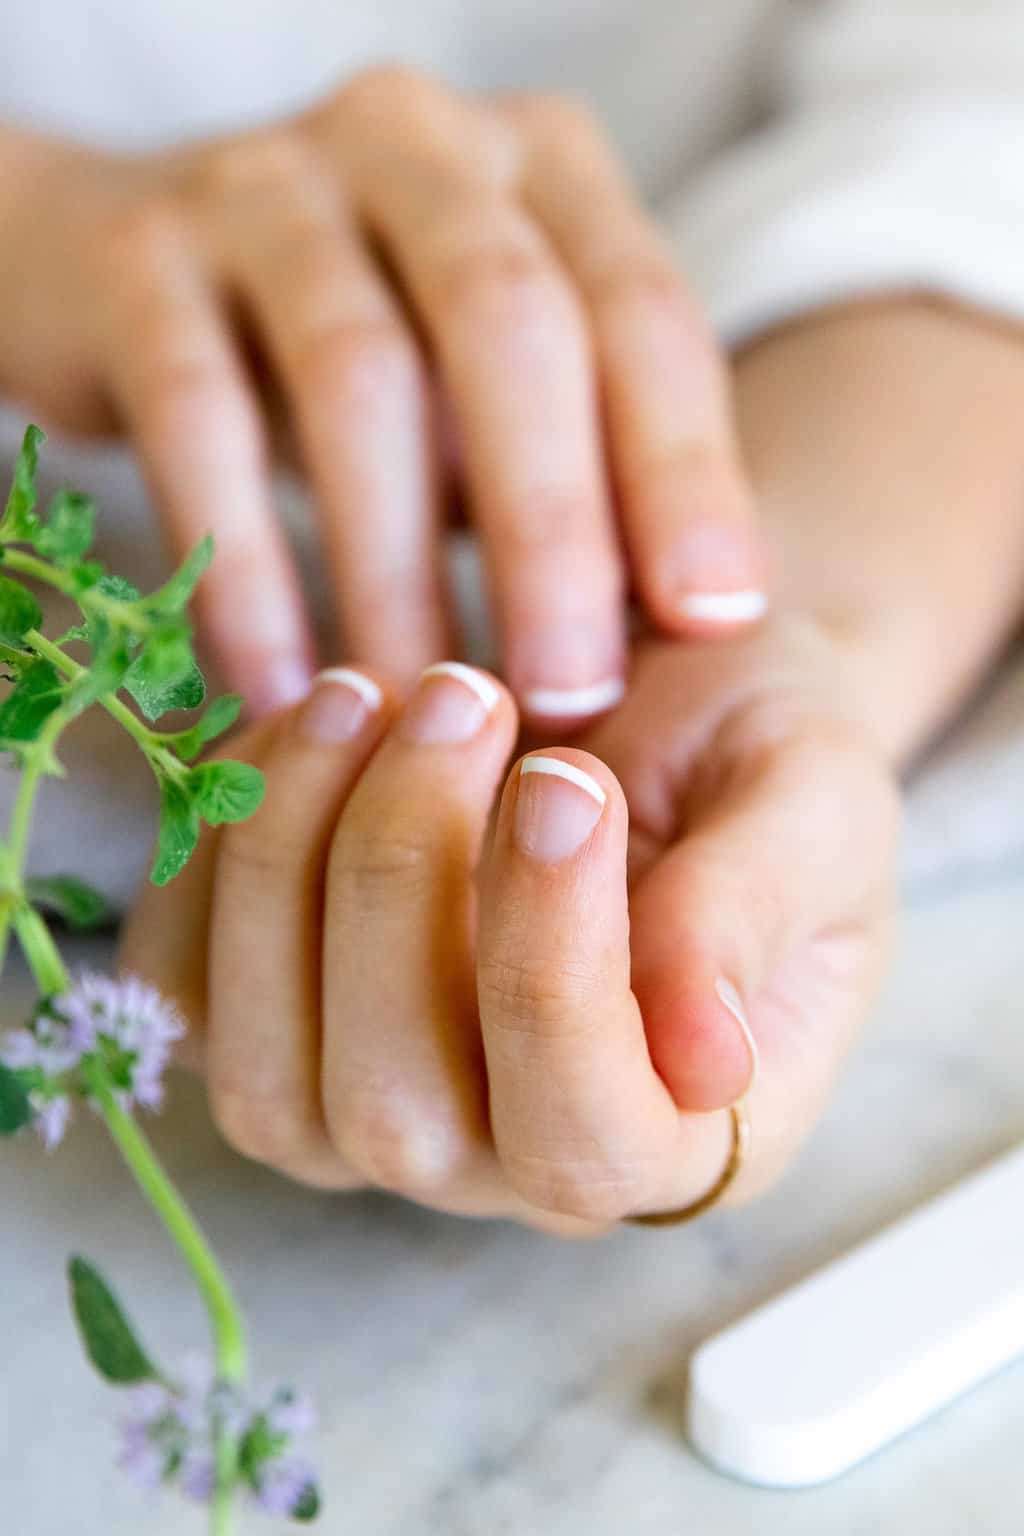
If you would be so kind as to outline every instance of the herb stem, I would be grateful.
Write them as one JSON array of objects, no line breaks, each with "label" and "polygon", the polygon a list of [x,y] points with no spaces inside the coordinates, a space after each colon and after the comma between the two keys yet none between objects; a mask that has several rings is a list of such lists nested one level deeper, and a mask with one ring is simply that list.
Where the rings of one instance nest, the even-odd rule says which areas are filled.
[{"label": "herb stem", "polygon": [[12,923],[28,941],[25,945],[26,958],[44,995],[64,990],[66,973],[42,919],[30,926],[23,903],[23,879],[35,803],[41,780],[58,739],[70,719],[65,709],[59,707],[47,719],[38,737],[25,752],[22,774],[12,811],[8,841],[2,852],[3,890],[0,894],[0,974],[3,970]]},{"label": "herb stem", "polygon": [[[90,1091],[98,1103],[111,1136],[142,1193],[153,1208],[190,1269],[205,1304],[211,1326],[218,1379],[236,1385],[244,1380],[247,1369],[247,1349],[242,1315],[227,1280],[195,1218],[162,1167],[152,1147],[134,1118],[121,1106],[104,1073],[96,1067],[82,1069]],[[238,1472],[238,1448],[235,1435],[222,1426],[215,1437],[215,1485],[211,1503],[210,1536],[232,1536]]]},{"label": "herb stem", "polygon": [[[55,589],[74,601],[84,613],[100,613],[120,622],[130,605],[92,586],[82,588],[71,575],[50,562],[5,543],[2,549],[2,559],[5,566]],[[140,633],[148,633],[153,626],[134,609],[131,614],[132,629]]]},{"label": "herb stem", "polygon": [[[183,767],[174,755],[160,746],[156,735],[141,721],[112,692],[101,696],[99,702],[135,741],[152,765],[155,758],[164,772],[173,777],[181,774]],[[26,634],[25,640],[40,657],[48,661],[68,679],[75,680],[88,671],[34,628]]]}]

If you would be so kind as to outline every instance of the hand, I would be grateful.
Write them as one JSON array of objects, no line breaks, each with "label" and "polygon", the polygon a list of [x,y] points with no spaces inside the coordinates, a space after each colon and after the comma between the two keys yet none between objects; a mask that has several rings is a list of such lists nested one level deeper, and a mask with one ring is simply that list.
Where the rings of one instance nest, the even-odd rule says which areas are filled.
[{"label": "hand", "polygon": [[866,1010],[882,961],[888,924],[896,793],[878,752],[842,710],[842,673],[830,640],[793,621],[728,647],[649,646],[640,654],[628,702],[590,738],[604,758],[560,747],[529,756],[507,779],[491,837],[487,820],[516,732],[512,699],[484,673],[428,676],[395,724],[389,692],[358,675],[323,681],[302,709],[249,735],[248,748],[267,770],[268,798],[253,822],[218,833],[171,888],[146,893],[127,934],[123,961],[171,993],[205,1030],[205,1064],[215,1116],[236,1147],[305,1181],[335,1188],[372,1183],[449,1211],[510,1216],[565,1232],[692,1201],[714,1183],[729,1151],[728,1116],[711,1114],[751,1088],[751,1030],[762,1064],[750,1095],[754,1152],[734,1194],[743,1199],[777,1175],[816,1119],[844,1050]]},{"label": "hand", "polygon": [[314,109],[272,127],[173,153],[124,158],[10,133],[0,143],[0,389],[77,433],[129,429],[178,554],[210,530],[218,537],[218,559],[199,597],[201,616],[230,679],[259,710],[294,701],[309,680],[312,645],[297,583],[271,508],[265,406],[279,396],[313,486],[350,655],[406,680],[450,649],[450,621],[439,560],[439,518],[447,480],[440,439],[455,438],[457,466],[482,535],[510,685],[529,715],[558,724],[593,715],[621,692],[624,663],[623,573],[613,507],[618,510],[635,579],[654,619],[672,634],[703,634],[760,616],[762,575],[750,503],[738,462],[724,369],[707,326],[597,126],[581,108],[556,98],[470,99],[416,74],[392,69],[363,74]]}]

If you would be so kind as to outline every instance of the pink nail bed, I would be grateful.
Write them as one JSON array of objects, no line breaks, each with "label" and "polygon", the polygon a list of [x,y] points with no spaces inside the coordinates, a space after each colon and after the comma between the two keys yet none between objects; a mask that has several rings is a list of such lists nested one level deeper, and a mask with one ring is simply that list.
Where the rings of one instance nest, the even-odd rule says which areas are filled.
[{"label": "pink nail bed", "polygon": [[534,755],[524,759],[520,768],[520,780],[513,827],[515,841],[524,853],[546,862],[557,862],[578,851],[590,837],[601,817],[606,800],[605,792],[598,782],[582,770],[560,759]]},{"label": "pink nail bed", "polygon": [[479,731],[499,700],[499,691],[485,674],[458,662],[444,662],[426,668],[398,726],[400,736],[416,745],[454,745],[469,740]]},{"label": "pink nail bed", "polygon": [[382,701],[381,690],[373,680],[350,668],[338,667],[325,670],[315,680],[313,690],[300,716],[299,725],[303,734],[314,743],[320,745],[338,744],[353,739],[365,724],[370,714],[379,709]]}]

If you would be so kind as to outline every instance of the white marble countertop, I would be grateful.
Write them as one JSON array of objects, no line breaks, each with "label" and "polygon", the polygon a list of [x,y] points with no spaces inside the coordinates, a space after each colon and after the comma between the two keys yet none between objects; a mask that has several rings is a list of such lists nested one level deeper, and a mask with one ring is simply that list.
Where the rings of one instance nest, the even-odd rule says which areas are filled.
[{"label": "white marble countertop", "polygon": [[[933,1536],[1020,1536],[1020,1456],[1024,1441],[1024,1364],[1011,1368],[843,1479],[821,1489],[785,1494],[731,1484],[700,1463],[685,1446],[679,1425],[687,1353],[706,1334],[1024,1135],[1024,868],[1002,865],[948,888],[926,884],[912,899],[889,988],[825,1121],[790,1179],[754,1208],[669,1232],[626,1230],[599,1244],[571,1247],[508,1226],[448,1220],[383,1198],[328,1198],[299,1190],[235,1157],[216,1142],[195,1084],[179,1079],[155,1137],[219,1245],[250,1315],[259,1374],[298,1380],[317,1396],[324,1423],[319,1445],[328,1504],[320,1529],[339,1536],[668,1536],[685,1533],[833,1536],[925,1529]],[[163,1536],[202,1531],[201,1517],[171,1495],[154,1505],[109,1470],[117,1399],[82,1363],[66,1308],[62,1269],[71,1248],[100,1258],[156,1348],[171,1357],[202,1339],[202,1321],[159,1230],[140,1205],[96,1124],[80,1123],[70,1144],[48,1161],[26,1140],[0,1155],[3,1373],[0,1389],[0,1487],[8,1536]],[[16,980],[6,979],[4,1011],[18,1007]]]}]

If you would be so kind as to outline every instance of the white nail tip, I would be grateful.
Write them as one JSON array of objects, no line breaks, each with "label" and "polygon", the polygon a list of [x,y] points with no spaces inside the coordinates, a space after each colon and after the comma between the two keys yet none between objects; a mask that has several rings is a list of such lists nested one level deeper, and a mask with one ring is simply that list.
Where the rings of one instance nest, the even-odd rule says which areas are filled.
[{"label": "white nail tip", "polygon": [[758,1046],[747,1019],[740,995],[731,982],[723,977],[719,977],[715,983],[715,987],[718,997],[735,1019],[744,1036],[750,1053],[752,1070],[749,1087],[753,1086],[757,1079],[760,1067],[760,1058]]},{"label": "white nail tip", "polygon": [[500,698],[499,690],[489,678],[475,669],[459,662],[440,662],[427,667],[422,674],[423,677],[440,676],[450,676],[469,688],[480,700],[488,712],[492,711],[498,703]]},{"label": "white nail tip", "polygon": [[339,666],[326,669],[319,673],[313,685],[330,684],[346,686],[359,695],[370,710],[380,709],[383,696],[380,688],[372,679],[353,669]]},{"label": "white nail tip", "polygon": [[731,592],[715,593],[690,593],[679,601],[679,610],[684,616],[712,623],[728,624],[750,622],[763,617],[767,610],[767,598],[764,592],[756,589],[746,589]]},{"label": "white nail tip", "polygon": [[559,759],[540,756],[530,756],[523,759],[520,770],[521,777],[533,773],[543,774],[561,778],[575,785],[590,795],[603,807],[607,798],[604,790],[596,780],[582,770]]},{"label": "white nail tip", "polygon": [[527,693],[523,700],[524,706],[531,714],[569,717],[593,715],[608,709],[620,702],[624,695],[625,685],[621,678],[612,678],[588,686],[572,689],[538,688]]}]

